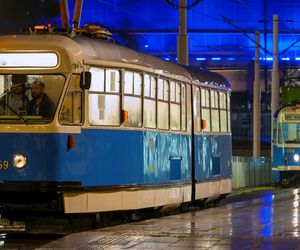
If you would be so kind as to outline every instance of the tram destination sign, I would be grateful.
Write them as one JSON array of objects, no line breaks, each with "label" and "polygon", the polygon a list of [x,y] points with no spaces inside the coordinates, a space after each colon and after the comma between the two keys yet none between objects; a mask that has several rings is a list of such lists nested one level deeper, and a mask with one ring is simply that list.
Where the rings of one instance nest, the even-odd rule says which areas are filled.
[{"label": "tram destination sign", "polygon": [[286,114],[285,116],[285,120],[300,120],[300,114]]}]

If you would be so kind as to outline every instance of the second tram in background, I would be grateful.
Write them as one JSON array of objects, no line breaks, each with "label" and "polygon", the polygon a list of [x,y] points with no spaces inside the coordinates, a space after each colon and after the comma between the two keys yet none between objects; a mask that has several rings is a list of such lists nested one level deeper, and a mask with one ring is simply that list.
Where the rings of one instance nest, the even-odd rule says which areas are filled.
[{"label": "second tram in background", "polygon": [[51,33],[46,35],[20,35],[0,37],[0,89],[5,94],[11,87],[13,75],[22,74],[27,76],[26,95],[31,100],[30,87],[37,79],[44,84],[45,91],[54,104],[55,110],[49,117],[37,116],[16,110],[12,113],[7,99],[2,99],[7,109],[0,117],[0,143],[1,153],[0,184],[1,206],[3,210],[23,207],[47,209],[69,213],[85,213],[156,208],[195,201],[212,200],[231,192],[231,142],[230,119],[230,85],[222,76],[206,71],[187,68],[146,55],[110,42],[83,36],[70,37]]},{"label": "second tram in background", "polygon": [[284,187],[288,187],[294,184],[300,184],[300,99],[299,76],[299,71],[295,71],[288,78],[286,81],[286,86],[282,86],[282,93],[281,97],[282,103],[282,107],[274,114],[273,133],[273,171],[276,184],[277,183]]}]

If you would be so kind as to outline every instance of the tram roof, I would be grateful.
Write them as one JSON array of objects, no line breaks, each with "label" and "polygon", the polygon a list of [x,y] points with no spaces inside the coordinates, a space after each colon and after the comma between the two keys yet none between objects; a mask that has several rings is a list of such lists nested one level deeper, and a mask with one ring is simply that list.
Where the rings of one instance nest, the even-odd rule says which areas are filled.
[{"label": "tram roof", "polygon": [[[1,51],[18,49],[19,50],[49,50],[49,46],[52,50],[64,51],[69,54],[70,60],[79,60],[80,57],[87,61],[97,61],[117,63],[127,63],[133,66],[131,67],[139,66],[149,68],[158,74],[163,73],[169,74],[179,79],[192,81],[197,84],[198,83],[202,85],[210,84],[210,86],[230,88],[230,85],[224,77],[216,73],[201,69],[193,68],[179,65],[174,63],[168,62],[156,57],[142,53],[115,43],[83,36],[75,36],[73,39],[63,35],[49,34],[47,35],[8,35],[0,37],[0,45],[3,44]],[[65,62],[64,68],[66,68],[68,63]]]},{"label": "tram roof", "polygon": [[191,77],[193,81],[194,82],[201,85],[205,85],[210,84],[208,85],[213,86],[227,88],[229,89],[231,86],[227,79],[223,76],[217,73],[202,69],[201,69],[194,67],[186,67],[187,70],[191,76]]},{"label": "tram roof", "polygon": [[162,72],[170,74],[179,78],[184,78],[190,80],[190,76],[188,72],[181,66],[173,63],[167,62],[161,59],[145,54],[139,52],[134,50],[115,43],[81,36],[78,36],[73,39],[81,46],[84,56],[85,60],[97,60],[114,62],[119,63],[126,63],[138,66],[146,67],[158,72]]}]

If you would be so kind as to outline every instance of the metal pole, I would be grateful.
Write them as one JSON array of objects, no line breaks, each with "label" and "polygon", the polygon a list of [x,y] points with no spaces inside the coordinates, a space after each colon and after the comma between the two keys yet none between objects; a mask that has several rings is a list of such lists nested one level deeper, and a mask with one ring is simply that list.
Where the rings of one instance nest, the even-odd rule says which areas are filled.
[{"label": "metal pole", "polygon": [[179,0],[179,32],[177,42],[177,53],[178,63],[184,65],[188,65],[188,46],[187,27],[187,10],[186,5],[187,7],[187,1],[185,0]]},{"label": "metal pole", "polygon": [[[273,121],[274,113],[278,110],[279,106],[279,82],[278,61],[278,15],[276,14],[274,15],[273,16],[273,63],[272,76],[271,97],[271,131],[272,145],[273,143]],[[272,149],[271,151],[271,158],[273,159]]]},{"label": "metal pole", "polygon": [[76,0],[74,10],[72,24],[73,22],[73,28],[78,29],[80,27],[80,23],[82,10],[83,0]]},{"label": "metal pole", "polygon": [[260,45],[259,47],[260,39],[260,32],[256,31],[255,34],[256,39],[255,54],[255,74],[254,81],[253,102],[253,157],[260,157],[260,144],[261,116],[261,96],[260,75],[260,64],[259,60],[260,54]]},{"label": "metal pole", "polygon": [[61,18],[62,28],[65,29],[69,29],[69,13],[68,4],[68,0],[60,0],[60,10]]}]

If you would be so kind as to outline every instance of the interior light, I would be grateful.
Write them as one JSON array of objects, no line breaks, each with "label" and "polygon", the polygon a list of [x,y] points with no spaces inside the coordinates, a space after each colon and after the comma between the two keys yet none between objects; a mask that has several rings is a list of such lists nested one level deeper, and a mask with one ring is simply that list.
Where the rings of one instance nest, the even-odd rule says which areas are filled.
[{"label": "interior light", "polygon": [[284,57],[280,59],[284,61],[289,61],[291,59],[288,57]]},{"label": "interior light", "polygon": [[294,154],[294,156],[293,157],[295,162],[299,162],[300,158],[300,156],[298,154]]},{"label": "interior light", "polygon": [[207,59],[203,57],[198,57],[197,56],[196,61],[205,61]]},{"label": "interior light", "polygon": [[222,59],[219,57],[214,57],[212,58],[211,59],[211,60],[216,61],[218,61]]}]

